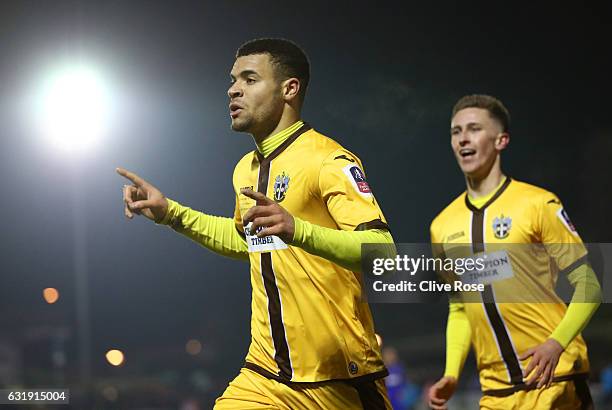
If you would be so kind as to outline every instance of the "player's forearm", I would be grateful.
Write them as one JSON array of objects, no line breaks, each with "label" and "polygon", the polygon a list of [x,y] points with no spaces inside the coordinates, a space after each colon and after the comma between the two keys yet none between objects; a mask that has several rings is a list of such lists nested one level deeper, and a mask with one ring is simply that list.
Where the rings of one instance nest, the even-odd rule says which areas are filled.
[{"label": "player's forearm", "polygon": [[166,215],[160,224],[168,225],[178,232],[186,236],[201,245],[215,252],[228,257],[239,259],[248,259],[248,249],[245,239],[237,232],[233,218],[229,218],[213,216],[202,213],[181,205],[174,201],[167,199],[168,203],[168,210]]},{"label": "player's forearm", "polygon": [[291,244],[301,248],[314,255],[320,256],[354,272],[359,272],[362,270],[361,265],[361,245],[369,243],[389,244],[389,252],[394,254],[395,248],[392,236],[388,231],[384,230],[376,229],[361,231],[346,231],[328,228],[313,224],[298,218],[294,218],[295,226],[294,238]]},{"label": "player's forearm", "polygon": [[446,363],[444,376],[450,376],[458,379],[461,372],[470,348],[471,334],[471,327],[466,312],[461,304],[451,302],[449,306],[449,311],[446,336]]},{"label": "player's forearm", "polygon": [[597,277],[589,265],[583,264],[572,271],[568,276],[569,281],[575,288],[572,300],[563,318],[551,335],[550,337],[559,342],[561,346],[565,349],[569,344],[586,326],[601,302],[601,289]]}]

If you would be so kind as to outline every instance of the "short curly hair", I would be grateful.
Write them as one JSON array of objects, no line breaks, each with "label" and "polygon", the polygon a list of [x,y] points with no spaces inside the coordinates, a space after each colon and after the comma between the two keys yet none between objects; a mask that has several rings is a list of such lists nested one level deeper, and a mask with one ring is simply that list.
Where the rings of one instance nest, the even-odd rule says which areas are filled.
[{"label": "short curly hair", "polygon": [[290,40],[279,38],[257,38],[249,41],[240,46],[236,53],[236,58],[256,54],[269,54],[274,67],[276,74],[283,79],[295,77],[300,81],[300,89],[299,94],[303,102],[310,77],[310,64],[308,58],[303,50],[296,44]]}]

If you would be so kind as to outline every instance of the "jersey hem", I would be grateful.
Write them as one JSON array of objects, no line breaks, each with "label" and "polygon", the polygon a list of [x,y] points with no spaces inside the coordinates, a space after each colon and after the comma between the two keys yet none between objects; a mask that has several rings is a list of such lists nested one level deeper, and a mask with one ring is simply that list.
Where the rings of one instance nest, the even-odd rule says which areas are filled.
[{"label": "jersey hem", "polygon": [[308,382],[309,381],[302,382],[292,381],[277,375],[251,362],[245,362],[243,367],[253,371],[265,377],[290,386],[293,385],[305,386],[314,385],[318,385],[331,382],[348,382],[353,383],[360,382],[364,382],[376,380],[383,378],[389,375],[388,370],[385,368],[377,372],[371,373],[353,378],[339,378]]},{"label": "jersey hem", "polygon": [[[483,390],[481,394],[497,397],[503,397],[508,396],[516,392],[521,391],[526,391],[533,390],[537,389],[537,384],[528,385],[524,383],[521,383],[509,388],[499,389]],[[576,373],[572,374],[559,376],[553,378],[553,382],[557,382],[582,380],[586,380],[588,377],[588,373]]]}]

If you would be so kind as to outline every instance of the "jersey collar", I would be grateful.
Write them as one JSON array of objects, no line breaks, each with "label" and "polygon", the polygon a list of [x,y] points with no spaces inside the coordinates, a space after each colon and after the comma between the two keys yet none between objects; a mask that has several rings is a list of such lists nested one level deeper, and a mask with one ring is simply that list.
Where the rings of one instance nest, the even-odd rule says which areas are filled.
[{"label": "jersey collar", "polygon": [[262,153],[264,157],[270,154],[290,136],[296,130],[300,128],[303,124],[303,120],[299,120],[294,123],[288,127],[280,131],[273,135],[267,137],[260,143],[256,143],[258,151]]},{"label": "jersey collar", "polygon": [[310,125],[305,122],[296,130],[281,144],[271,152],[268,156],[264,157],[260,151],[256,150],[255,153],[260,163],[269,162],[271,161],[281,153],[302,134],[307,131],[311,129]]},{"label": "jersey collar", "polygon": [[468,193],[467,192],[464,194],[466,206],[473,212],[482,212],[498,198],[507,188],[510,184],[512,180],[510,177],[506,177],[504,182],[498,189],[495,193],[482,207],[478,208],[476,207],[470,202]]}]

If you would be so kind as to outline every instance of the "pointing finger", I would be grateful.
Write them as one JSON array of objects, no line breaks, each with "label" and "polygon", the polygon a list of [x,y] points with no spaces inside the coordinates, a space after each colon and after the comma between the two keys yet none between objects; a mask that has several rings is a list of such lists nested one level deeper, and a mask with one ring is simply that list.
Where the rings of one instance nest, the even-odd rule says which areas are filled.
[{"label": "pointing finger", "polygon": [[143,187],[147,186],[148,184],[146,181],[134,173],[131,172],[123,168],[118,167],[117,169],[116,167],[116,172],[120,175],[128,179],[133,182],[136,186]]},{"label": "pointing finger", "polygon": [[269,204],[274,203],[271,199],[267,197],[262,193],[251,190],[253,189],[247,188],[243,188],[240,190],[241,194],[242,194],[248,197],[257,201],[258,205],[265,205]]}]

